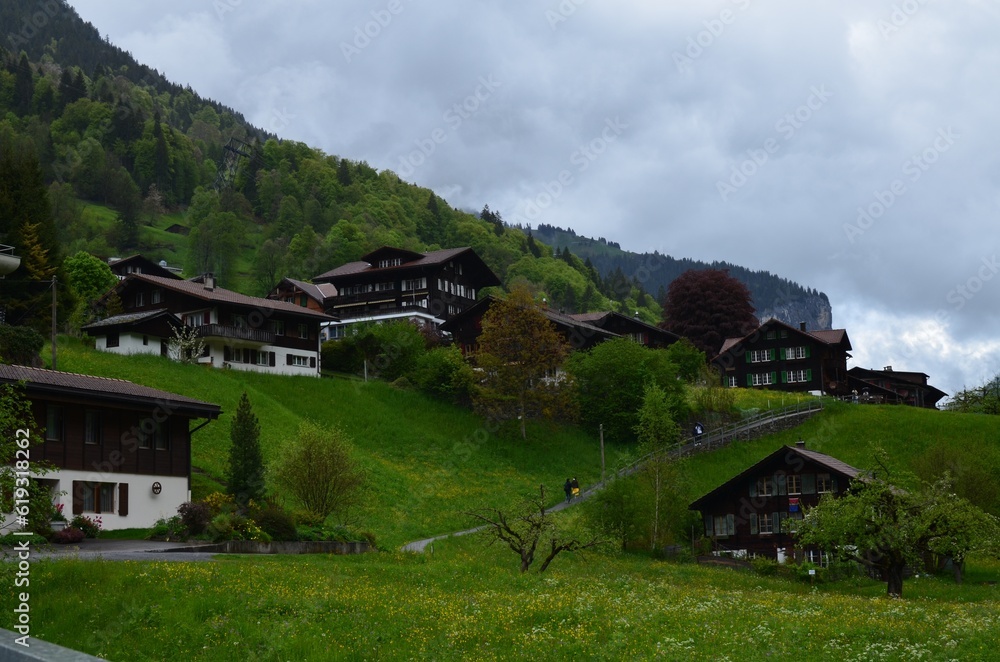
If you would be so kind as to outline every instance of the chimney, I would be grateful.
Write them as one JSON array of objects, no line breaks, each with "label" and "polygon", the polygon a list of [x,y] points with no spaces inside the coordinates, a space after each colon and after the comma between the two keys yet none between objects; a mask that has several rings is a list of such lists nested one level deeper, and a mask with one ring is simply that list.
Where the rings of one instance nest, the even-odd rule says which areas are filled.
[{"label": "chimney", "polygon": [[796,441],[796,448],[803,449],[805,448],[805,442],[804,440],[800,438],[800,439]]},{"label": "chimney", "polygon": [[884,372],[892,372],[893,370],[892,366],[891,365],[889,366],[885,366],[883,369]]},{"label": "chimney", "polygon": [[804,321],[800,321],[799,324],[799,330],[805,332],[806,330],[806,322]]},{"label": "chimney", "polygon": [[209,291],[213,291],[215,287],[215,283],[214,274],[210,273],[205,273],[202,278],[204,289]]}]

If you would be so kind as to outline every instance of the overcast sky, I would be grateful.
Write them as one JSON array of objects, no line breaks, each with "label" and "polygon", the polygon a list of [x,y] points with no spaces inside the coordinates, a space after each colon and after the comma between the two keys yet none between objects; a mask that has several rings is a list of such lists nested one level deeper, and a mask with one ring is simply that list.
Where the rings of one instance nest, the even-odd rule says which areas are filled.
[{"label": "overcast sky", "polygon": [[850,366],[923,371],[946,392],[977,385],[1000,370],[1000,286],[997,239],[999,130],[1000,7],[987,1],[868,0],[660,2],[631,0],[475,0],[471,2],[176,0],[69,0],[83,18],[140,61],[240,111],[254,124],[337,155],[363,161],[434,190],[459,208],[478,209],[487,203],[511,222],[552,224],[616,241],[626,248],[766,269],[830,295],[834,327],[847,329],[855,349]]}]

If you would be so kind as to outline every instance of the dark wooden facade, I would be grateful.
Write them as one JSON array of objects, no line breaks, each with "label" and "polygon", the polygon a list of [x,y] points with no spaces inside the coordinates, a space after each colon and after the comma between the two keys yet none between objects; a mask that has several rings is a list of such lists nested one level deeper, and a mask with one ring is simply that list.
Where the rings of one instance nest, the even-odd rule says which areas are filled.
[{"label": "dark wooden facade", "polygon": [[637,318],[610,311],[573,314],[569,315],[572,319],[590,324],[619,336],[627,337],[650,348],[665,348],[679,340],[680,336],[661,328],[648,324]]},{"label": "dark wooden facade", "polygon": [[847,363],[852,346],[844,329],[809,331],[802,327],[796,328],[772,318],[746,337],[727,339],[718,355],[711,361],[721,373],[723,385],[735,387],[760,387],[778,390],[822,392],[833,395],[849,395]]},{"label": "dark wooden facade", "polygon": [[830,456],[806,449],[803,444],[795,447],[784,446],[691,504],[689,508],[701,512],[705,535],[713,540],[714,551],[739,557],[760,555],[772,558],[791,557],[795,545],[792,520],[801,519],[804,510],[816,505],[824,494],[841,495],[849,488],[850,482],[859,476],[858,470]]},{"label": "dark wooden facade", "polygon": [[345,322],[353,320],[411,316],[424,318],[435,326],[471,308],[483,288],[500,285],[499,279],[470,247],[466,247],[421,253],[392,247],[383,247],[364,256],[361,261],[347,264],[313,278],[315,284],[330,283],[338,292],[329,302],[327,313]]},{"label": "dark wooden facade", "polygon": [[109,259],[109,265],[112,271],[121,281],[133,274],[145,274],[173,279],[182,280],[177,270],[169,268],[163,264],[159,264],[139,254],[120,259]]},{"label": "dark wooden facade", "polygon": [[921,372],[895,371],[889,366],[880,371],[855,367],[848,371],[849,385],[858,402],[867,403],[900,404],[935,409],[938,402],[948,395],[928,383],[930,376]]},{"label": "dark wooden facade", "polygon": [[329,283],[314,284],[289,278],[285,278],[268,294],[267,298],[294,304],[322,313],[332,306],[337,294],[336,287]]}]

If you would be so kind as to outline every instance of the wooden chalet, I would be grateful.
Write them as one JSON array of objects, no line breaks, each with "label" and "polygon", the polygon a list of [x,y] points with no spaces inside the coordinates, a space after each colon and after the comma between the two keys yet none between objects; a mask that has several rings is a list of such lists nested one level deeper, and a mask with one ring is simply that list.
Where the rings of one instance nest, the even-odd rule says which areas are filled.
[{"label": "wooden chalet", "polygon": [[[460,314],[456,315],[441,325],[440,329],[452,335],[453,341],[468,358],[474,356],[478,349],[478,339],[482,329],[482,318],[497,299],[493,297],[488,297],[481,300]],[[586,350],[603,341],[620,336],[612,332],[585,321],[579,320],[572,316],[546,308],[540,309],[552,323],[557,331],[562,335],[574,350]]]},{"label": "wooden chalet", "polygon": [[213,366],[280,374],[319,376],[320,369],[320,324],[333,320],[329,316],[299,304],[245,295],[215,286],[213,276],[204,276],[194,280],[179,280],[143,274],[132,274],[112,290],[118,294],[125,313],[83,327],[88,334],[95,337],[98,350],[126,354],[145,353],[160,354],[173,336],[172,327],[177,323],[194,328],[205,344],[205,351],[199,361]]},{"label": "wooden chalet", "polygon": [[[766,556],[781,561],[791,557],[794,549],[794,520],[802,519],[804,510],[816,505],[823,495],[842,495],[859,475],[859,470],[831,456],[806,449],[801,440],[795,447],[784,446],[692,503],[690,509],[701,512],[706,537],[711,538],[715,553],[739,558]],[[827,564],[828,558],[817,550],[804,550],[805,558],[818,564]]]},{"label": "wooden chalet", "polygon": [[139,254],[123,258],[108,258],[108,264],[114,274],[121,280],[132,274],[144,274],[182,280],[181,269],[174,267],[169,267],[165,260],[156,263]]},{"label": "wooden chalet", "polygon": [[630,317],[617,312],[607,311],[603,312],[576,313],[568,316],[574,319],[595,326],[620,336],[626,337],[650,348],[665,348],[679,340],[680,336],[664,329],[644,322],[637,317]]},{"label": "wooden chalet", "polygon": [[[0,365],[0,384],[20,384],[31,406],[37,428],[44,430],[29,449],[31,461],[48,463],[54,469],[35,479],[52,490],[55,503],[62,503],[68,519],[75,514],[100,517],[104,529],[149,528],[159,519],[174,516],[179,505],[190,500],[191,434],[221,414],[220,406],[122,380],[102,378],[13,365]],[[192,430],[192,421],[205,419]]]},{"label": "wooden chalet", "polygon": [[267,296],[268,299],[283,301],[305,307],[323,314],[333,304],[333,300],[337,295],[337,288],[329,283],[315,284],[285,277]]},{"label": "wooden chalet", "polygon": [[875,370],[855,367],[848,370],[849,385],[858,402],[869,403],[902,404],[912,406],[936,409],[937,402],[948,395],[928,383],[929,376],[923,372],[894,371],[890,365],[880,370]]},{"label": "wooden chalet", "polygon": [[797,328],[772,318],[746,337],[727,339],[712,363],[720,372],[723,384],[732,387],[765,387],[770,389],[790,391],[806,391],[841,396],[851,394],[846,366],[852,347],[845,329],[807,331],[804,322]]},{"label": "wooden chalet", "polygon": [[343,337],[346,326],[361,321],[379,321],[397,319],[408,319],[435,327],[473,307],[482,288],[501,285],[499,279],[471,248],[465,247],[421,253],[393,247],[382,247],[362,257],[360,261],[349,263],[313,278],[314,284],[329,284],[335,287],[337,293],[328,303],[326,312],[339,320],[329,324],[329,338]]}]

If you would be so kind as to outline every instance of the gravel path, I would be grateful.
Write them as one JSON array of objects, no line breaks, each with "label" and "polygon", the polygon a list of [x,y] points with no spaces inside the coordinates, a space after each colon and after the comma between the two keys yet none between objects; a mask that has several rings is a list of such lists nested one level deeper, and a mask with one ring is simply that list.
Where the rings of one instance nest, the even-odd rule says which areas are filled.
[{"label": "gravel path", "polygon": [[[36,546],[31,547],[31,560],[68,558],[145,561],[209,561],[216,557],[216,553],[185,552],[179,550],[195,549],[199,546],[188,543],[132,540],[84,540],[77,544]],[[17,552],[9,547],[2,547],[0,551],[0,559],[9,561],[18,560]]]}]

